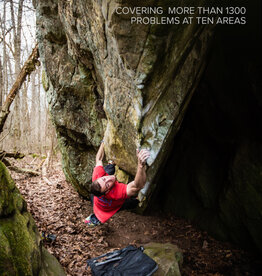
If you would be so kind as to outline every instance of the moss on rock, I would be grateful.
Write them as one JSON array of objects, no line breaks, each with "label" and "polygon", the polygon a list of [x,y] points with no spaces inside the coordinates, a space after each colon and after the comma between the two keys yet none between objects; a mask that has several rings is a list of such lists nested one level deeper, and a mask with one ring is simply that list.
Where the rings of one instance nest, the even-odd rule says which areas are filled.
[{"label": "moss on rock", "polygon": [[[46,269],[43,263],[54,257],[49,254],[49,259],[46,259],[46,255],[42,255],[42,250],[41,239],[34,221],[31,215],[27,211],[25,202],[11,177],[3,163],[0,160],[0,197],[1,201],[0,226],[0,275],[12,276],[15,275],[23,275],[27,276],[35,275],[39,275],[41,270],[45,271]],[[62,272],[59,274],[53,274],[48,272],[50,268],[45,275],[65,275],[58,261],[54,268]]]},{"label": "moss on rock", "polygon": [[65,273],[61,266],[55,257],[48,252],[43,246],[42,248],[42,266],[39,276],[60,276],[65,275]]},{"label": "moss on rock", "polygon": [[32,229],[35,228],[31,216],[27,212],[22,215],[18,212],[14,216],[5,219],[1,219],[1,224],[0,229],[1,235],[6,237],[5,242],[1,247],[6,251],[5,248],[11,248],[11,258],[13,266],[12,270],[17,271],[17,275],[37,275],[40,269],[41,264],[40,259],[40,249],[39,251],[40,239],[39,234]]},{"label": "moss on rock", "polygon": [[14,182],[11,178],[6,168],[2,162],[0,162],[0,217],[5,216],[7,216],[11,214],[15,211],[15,203],[13,197],[12,192],[17,192]]}]

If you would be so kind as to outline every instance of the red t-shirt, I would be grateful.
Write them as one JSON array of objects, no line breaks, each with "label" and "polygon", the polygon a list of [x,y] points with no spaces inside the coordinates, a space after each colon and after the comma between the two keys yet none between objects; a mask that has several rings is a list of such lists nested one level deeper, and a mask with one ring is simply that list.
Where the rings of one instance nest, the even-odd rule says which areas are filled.
[{"label": "red t-shirt", "polygon": [[[103,223],[105,222],[111,217],[120,209],[127,197],[127,185],[123,183],[119,183],[117,180],[114,185],[110,191],[105,195],[98,197],[94,196],[94,207],[93,207],[96,217]],[[103,167],[104,166],[96,166],[94,169],[92,177],[92,181],[96,180],[96,179],[106,175],[108,175],[105,171]]]}]

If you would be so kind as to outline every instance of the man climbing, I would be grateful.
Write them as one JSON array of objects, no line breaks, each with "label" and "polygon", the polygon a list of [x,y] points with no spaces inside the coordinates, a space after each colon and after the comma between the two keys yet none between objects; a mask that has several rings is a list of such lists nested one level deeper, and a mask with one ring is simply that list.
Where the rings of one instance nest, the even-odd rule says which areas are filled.
[{"label": "man climbing", "polygon": [[95,226],[105,222],[111,217],[120,209],[125,205],[130,205],[130,200],[131,202],[131,206],[134,207],[131,200],[130,197],[135,197],[138,193],[144,186],[146,181],[146,161],[150,155],[149,151],[142,149],[141,151],[137,151],[138,162],[136,175],[134,181],[127,184],[121,183],[118,182],[113,174],[114,172],[114,164],[110,164],[104,167],[102,162],[104,155],[104,142],[102,142],[96,156],[96,165],[93,171],[91,189],[91,200],[93,204],[93,211],[95,212],[85,219],[85,223],[89,226]]}]

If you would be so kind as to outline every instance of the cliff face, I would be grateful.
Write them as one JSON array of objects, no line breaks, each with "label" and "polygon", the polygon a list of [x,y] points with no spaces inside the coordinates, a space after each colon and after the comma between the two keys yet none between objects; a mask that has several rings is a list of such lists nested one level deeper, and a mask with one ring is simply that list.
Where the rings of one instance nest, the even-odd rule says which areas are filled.
[{"label": "cliff face", "polygon": [[[174,147],[174,138],[180,127],[191,98],[201,79],[206,63],[210,41],[213,34],[212,25],[183,24],[175,25],[130,24],[131,15],[117,14],[115,8],[126,6],[134,7],[133,1],[59,1],[38,1],[34,2],[37,9],[37,33],[41,59],[44,67],[43,82],[48,95],[50,110],[59,138],[63,159],[63,168],[67,178],[82,195],[87,196],[97,149],[104,136],[107,159],[113,159],[119,167],[119,174],[134,177],[136,168],[136,147],[150,148],[151,156],[149,160],[148,181],[140,196],[142,210],[154,204],[163,194],[167,199],[164,208],[191,218],[199,217],[202,209],[196,214],[195,206],[188,204],[195,195],[199,203],[205,195],[212,204],[207,206],[211,212],[223,212],[225,215],[220,237],[228,238],[230,216],[235,215],[223,208],[232,201],[235,192],[224,194],[225,201],[222,205],[218,192],[224,190],[229,185],[235,185],[241,177],[237,176],[232,182],[223,183],[216,179],[216,189],[213,191],[212,177],[208,178],[210,167],[223,171],[223,167],[205,144],[205,152],[209,157],[203,165],[207,175],[197,177],[195,188],[188,193],[184,191],[184,178],[177,177],[175,183],[170,178],[167,185],[162,178],[171,172],[185,159],[200,165],[203,158],[200,148],[185,157],[182,149],[178,155]],[[147,0],[143,5],[150,6],[173,7],[179,4],[174,1],[155,1]],[[193,167],[181,166],[182,176],[188,178]],[[168,162],[168,171],[164,171],[165,164],[173,148],[176,161]],[[213,1],[194,1],[194,6],[212,5]],[[213,91],[220,99],[214,104],[223,105],[223,101],[219,96],[219,90]],[[209,69],[213,76],[212,83],[217,81],[214,67]],[[189,215],[178,210],[183,210],[183,205],[189,205]],[[183,138],[184,143],[193,143],[194,135],[189,141]],[[169,194],[164,193],[162,188],[168,186]],[[223,147],[223,137],[216,148]],[[239,165],[245,156],[234,163]],[[209,117],[208,112],[203,115],[207,121]],[[237,240],[246,239],[244,234]],[[195,148],[202,144],[196,141]],[[232,161],[228,166],[233,170]],[[202,127],[202,117],[198,122]],[[185,202],[177,200],[181,196]],[[193,169],[201,171],[202,167]],[[238,224],[236,231],[242,225]],[[257,193],[259,200],[262,196]],[[216,228],[215,224],[209,229]],[[203,220],[207,217],[203,213]],[[258,171],[254,174],[259,177]]]},{"label": "cliff face", "polygon": [[0,241],[0,275],[38,275],[42,276],[55,275],[66,275],[58,262],[40,243],[41,239],[34,221],[30,214],[27,211],[26,204],[2,162],[0,162]]},{"label": "cliff face", "polygon": [[[48,95],[51,114],[59,136],[63,157],[64,171],[67,177],[81,194],[88,195],[87,185],[91,180],[91,175],[97,149],[104,136],[107,159],[113,159],[120,168],[133,177],[136,170],[136,148],[145,147],[151,150],[150,168],[148,174],[152,189],[155,176],[167,155],[172,140],[179,127],[189,101],[198,82],[204,67],[208,43],[211,33],[210,28],[204,28],[196,24],[186,25],[144,25],[130,24],[130,15],[120,15],[115,12],[117,6],[133,6],[127,1],[81,1],[77,3],[66,1],[36,1],[39,49],[45,70],[44,81]],[[174,5],[173,1],[159,1],[158,5],[164,7]],[[147,1],[145,5],[154,6],[154,1]]]}]

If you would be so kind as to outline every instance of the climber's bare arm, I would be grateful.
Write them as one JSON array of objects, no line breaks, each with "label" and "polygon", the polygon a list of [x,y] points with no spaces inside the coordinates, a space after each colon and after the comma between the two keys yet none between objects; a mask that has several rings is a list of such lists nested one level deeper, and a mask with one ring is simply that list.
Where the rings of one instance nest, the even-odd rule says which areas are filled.
[{"label": "climber's bare arm", "polygon": [[144,186],[146,182],[146,161],[149,156],[150,156],[150,152],[147,150],[143,149],[139,152],[137,152],[138,161],[137,170],[135,178],[135,180],[131,182],[127,185],[127,196],[136,196],[138,193]]},{"label": "climber's bare arm", "polygon": [[102,141],[98,151],[96,155],[96,166],[103,166],[104,150],[104,142]]}]

